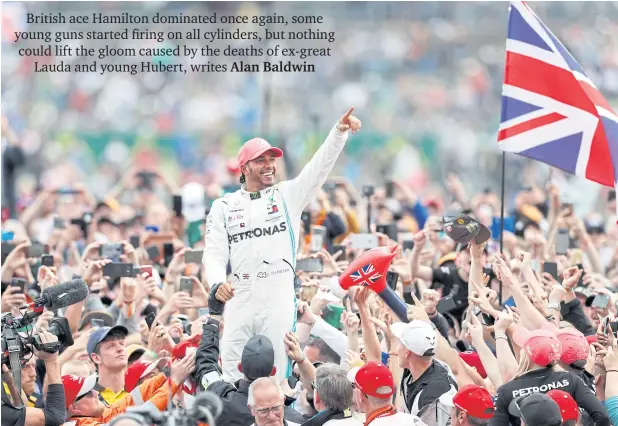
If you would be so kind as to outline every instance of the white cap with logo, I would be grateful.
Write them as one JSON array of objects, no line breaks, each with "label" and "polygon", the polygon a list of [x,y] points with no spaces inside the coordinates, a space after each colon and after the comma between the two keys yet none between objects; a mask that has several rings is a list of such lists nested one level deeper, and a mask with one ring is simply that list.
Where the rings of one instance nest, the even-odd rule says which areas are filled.
[{"label": "white cap with logo", "polygon": [[437,337],[436,330],[426,322],[418,320],[414,320],[409,323],[398,322],[391,325],[391,329],[393,333],[407,349],[419,356],[435,356],[437,345]]}]

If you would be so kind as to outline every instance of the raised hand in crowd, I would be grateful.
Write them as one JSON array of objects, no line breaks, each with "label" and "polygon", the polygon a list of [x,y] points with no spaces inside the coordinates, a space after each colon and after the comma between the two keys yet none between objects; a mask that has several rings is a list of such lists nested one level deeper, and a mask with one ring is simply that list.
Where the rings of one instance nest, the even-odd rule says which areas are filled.
[{"label": "raised hand in crowd", "polygon": [[327,277],[334,276],[342,272],[342,271],[337,265],[337,259],[341,256],[342,252],[338,252],[331,255],[326,250],[322,249],[322,250],[314,254],[310,257],[314,258],[318,258],[322,259],[323,263],[323,271],[318,275]]},{"label": "raised hand in crowd", "polygon": [[173,362],[171,367],[170,378],[173,383],[180,385],[184,383],[195,370],[196,356],[196,351],[187,351],[187,355],[183,358],[177,360]]},{"label": "raised hand in crowd", "polygon": [[105,265],[112,263],[111,259],[104,259],[100,260],[88,260],[84,262],[84,269],[82,277],[86,283],[90,286],[94,283],[110,277],[103,277],[103,269]]},{"label": "raised hand in crowd", "polygon": [[28,248],[31,246],[29,242],[21,242],[8,254],[2,266],[2,282],[10,282],[13,277],[18,276],[24,278],[28,278],[28,274],[31,274],[29,268],[29,263],[26,256]]},{"label": "raised hand in crowd", "polygon": [[18,316],[20,316],[19,307],[26,305],[27,302],[24,294],[18,286],[9,285],[3,294],[1,299],[2,311],[3,313],[8,312]]},{"label": "raised hand in crowd", "polygon": [[164,280],[166,284],[175,285],[182,275],[186,267],[185,259],[184,256],[187,249],[183,248],[176,252],[167,268]]}]

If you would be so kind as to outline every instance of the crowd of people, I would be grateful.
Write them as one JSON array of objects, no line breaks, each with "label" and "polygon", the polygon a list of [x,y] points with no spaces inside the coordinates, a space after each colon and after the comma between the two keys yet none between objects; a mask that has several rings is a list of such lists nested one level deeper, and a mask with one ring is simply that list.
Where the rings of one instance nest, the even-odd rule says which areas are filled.
[{"label": "crowd of people", "polygon": [[[257,133],[285,148],[296,174],[321,141],[321,132],[340,105],[354,105],[365,112],[365,130],[355,145],[347,147],[336,165],[337,172],[361,185],[382,181],[385,168],[412,183],[419,192],[436,186],[453,170],[472,188],[482,188],[499,174],[498,128],[508,3],[485,2],[467,3],[332,2],[315,10],[309,3],[161,2],[144,5],[133,3],[57,3],[36,4],[13,2],[6,4],[3,15],[3,72],[11,76],[11,84],[1,88],[5,110],[17,131],[24,135],[26,153],[35,157],[18,185],[27,204],[37,181],[62,183],[76,178],[85,183],[96,196],[103,196],[126,166],[127,151],[134,153],[153,146],[166,172],[179,174],[192,169],[216,182],[224,173],[225,157],[234,155],[241,144]],[[34,73],[34,58],[17,56],[19,47],[40,47],[37,41],[13,43],[14,31],[61,31],[55,25],[27,25],[26,12],[39,13],[87,14],[184,15],[212,14],[247,15],[322,15],[324,23],[318,26],[321,31],[335,31],[336,41],[326,46],[310,41],[294,41],[296,47],[331,47],[332,55],[316,62],[316,73],[282,73],[269,80],[252,73],[144,74],[134,77],[119,73],[100,75],[88,73]],[[611,103],[618,95],[618,65],[617,60],[618,10],[613,2],[550,2],[537,4],[534,10],[579,61],[588,76]],[[516,192],[523,160],[513,156],[507,169],[507,194]],[[131,40],[87,41],[89,47],[127,47]],[[38,58],[75,64],[97,58]],[[599,189],[591,184],[580,198],[594,198]],[[140,29],[167,32],[171,27],[151,25]],[[166,47],[143,39],[135,47]],[[128,57],[105,58],[108,63],[127,63]],[[209,58],[180,59],[184,63],[206,63]],[[127,26],[110,24],[106,30],[120,31]],[[70,24],[66,31],[85,30]],[[74,48],[80,41],[66,41]]]},{"label": "crowd of people", "polygon": [[[336,31],[332,57],[320,61],[315,75],[287,74],[271,81],[252,74],[108,76],[33,74],[33,58],[17,57],[11,31],[33,29],[25,23],[26,3],[3,4],[3,70],[12,75],[11,85],[3,87],[2,148],[2,425],[124,426],[172,423],[251,426],[338,425],[476,426],[481,425],[618,425],[618,232],[615,191],[571,182],[554,169],[545,180],[538,163],[510,156],[506,174],[505,215],[501,218],[495,134],[503,68],[506,3],[329,3],[322,31]],[[611,102],[618,92],[616,3],[541,3],[534,9],[553,28]],[[39,11],[134,13],[316,14],[309,5],[278,3],[159,3],[146,10],[134,3],[75,3],[41,5]],[[87,298],[60,309],[29,309],[33,327],[19,328],[21,347],[9,346],[8,323],[24,318],[24,306],[65,282],[87,286]],[[340,282],[353,276],[368,283],[383,280],[407,308],[404,316],[368,286],[341,287]],[[358,259],[370,249],[394,255],[386,272]],[[331,112],[341,104],[357,104],[364,125],[348,111],[335,125]],[[487,229],[490,239],[476,242],[472,230]],[[284,151],[256,138],[238,147],[258,132]],[[460,219],[463,233],[454,238],[452,228]]]},{"label": "crowd of people", "polygon": [[[618,371],[617,311],[618,307],[618,228],[615,215],[615,192],[610,192],[601,210],[579,217],[555,185],[523,188],[501,222],[498,194],[487,190],[467,195],[457,175],[449,175],[444,200],[423,197],[399,180],[358,189],[345,179],[328,175],[344,145],[362,126],[350,109],[329,133],[326,141],[296,178],[279,183],[282,151],[259,138],[246,142],[228,173],[238,187],[220,188],[210,205],[207,187],[194,182],[181,187],[156,170],[132,167],[106,196],[97,200],[82,183],[42,190],[16,218],[2,217],[2,313],[19,319],[22,307],[58,283],[78,279],[88,285],[88,298],[65,308],[39,313],[31,333],[40,336],[39,348],[23,351],[20,383],[16,384],[10,363],[2,361],[2,425],[125,425],[166,423],[165,415],[183,415],[195,422],[228,425],[437,425],[618,425],[618,389],[613,375]],[[339,284],[342,277],[362,273],[365,280],[384,279],[408,308],[403,319],[369,287],[354,286],[345,291]],[[356,271],[349,266],[367,251],[381,246],[394,254],[386,275],[377,277],[371,264]],[[472,237],[485,228],[489,241],[453,236],[455,222]],[[72,338],[70,342],[52,326],[58,318],[66,319]],[[216,396],[216,405],[199,398],[204,392]]]}]

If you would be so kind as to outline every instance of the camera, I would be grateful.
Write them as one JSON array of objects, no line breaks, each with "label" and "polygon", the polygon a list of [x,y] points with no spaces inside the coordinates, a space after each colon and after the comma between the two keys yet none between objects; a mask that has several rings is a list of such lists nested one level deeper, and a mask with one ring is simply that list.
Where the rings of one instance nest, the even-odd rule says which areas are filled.
[{"label": "camera", "polygon": [[37,315],[28,313],[22,317],[15,318],[9,312],[2,317],[2,329],[1,348],[2,350],[1,363],[11,368],[10,354],[14,352],[18,354],[20,360],[32,353],[31,346],[37,350],[52,353],[56,352],[60,349],[60,345],[67,347],[74,343],[67,317],[57,317],[50,319],[47,330],[58,338],[58,342],[50,344],[43,344],[38,333],[34,333],[32,323]]}]

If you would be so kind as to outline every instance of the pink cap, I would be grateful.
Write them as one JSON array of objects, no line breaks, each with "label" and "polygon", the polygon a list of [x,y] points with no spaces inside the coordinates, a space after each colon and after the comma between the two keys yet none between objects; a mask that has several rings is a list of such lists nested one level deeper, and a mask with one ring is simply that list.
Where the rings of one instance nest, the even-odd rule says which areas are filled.
[{"label": "pink cap", "polygon": [[518,326],[512,336],[516,345],[524,349],[532,362],[544,367],[548,365],[553,361],[560,359],[562,348],[561,342],[556,336],[555,330],[550,331],[544,328],[531,331],[523,327]]},{"label": "pink cap", "polygon": [[253,160],[259,157],[268,151],[272,151],[272,152],[276,158],[280,157],[284,154],[280,148],[273,147],[265,140],[261,138],[254,138],[244,143],[244,144],[239,151],[237,158],[239,167],[245,165],[249,161]]}]

